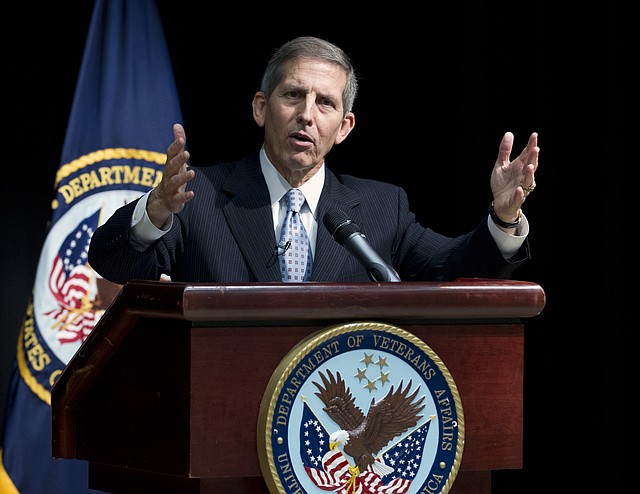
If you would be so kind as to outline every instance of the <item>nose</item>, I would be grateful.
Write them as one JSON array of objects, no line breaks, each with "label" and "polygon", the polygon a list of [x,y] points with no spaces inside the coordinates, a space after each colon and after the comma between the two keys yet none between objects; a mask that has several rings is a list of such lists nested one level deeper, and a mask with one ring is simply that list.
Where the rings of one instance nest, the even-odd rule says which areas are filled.
[{"label": "nose", "polygon": [[313,118],[313,113],[315,109],[315,95],[309,94],[300,104],[299,112],[297,116],[297,121],[306,125],[308,125],[312,122]]}]

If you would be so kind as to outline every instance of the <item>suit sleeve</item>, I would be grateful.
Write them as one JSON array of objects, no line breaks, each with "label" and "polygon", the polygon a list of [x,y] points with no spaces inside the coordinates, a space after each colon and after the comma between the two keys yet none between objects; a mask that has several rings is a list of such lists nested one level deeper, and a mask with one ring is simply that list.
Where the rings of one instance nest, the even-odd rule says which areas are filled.
[{"label": "suit sleeve", "polygon": [[159,280],[163,274],[170,276],[171,259],[175,256],[175,249],[168,246],[177,244],[165,242],[173,237],[168,233],[162,241],[157,242],[151,247],[143,252],[136,250],[130,242],[130,236],[131,220],[137,201],[133,201],[115,211],[113,215],[101,226],[94,233],[91,240],[88,256],[90,266],[100,275],[106,279],[118,284],[124,284],[128,281],[135,279],[142,279]]},{"label": "suit sleeve", "polygon": [[459,278],[467,278],[471,277],[501,279],[510,279],[518,268],[530,258],[528,238],[515,255],[509,259],[505,259],[491,234],[487,225],[487,220],[484,216],[477,226],[469,233],[456,237],[447,237],[425,228],[411,225],[407,231],[407,241],[414,246],[402,260],[399,269],[403,280],[412,281],[450,281]]},{"label": "suit sleeve", "polygon": [[524,241],[517,253],[510,259],[505,259],[489,230],[486,214],[472,231],[456,237],[445,236],[421,225],[409,208],[408,198],[403,188],[397,188],[397,243],[392,255],[394,266],[403,281],[450,281],[459,278],[477,277],[481,278],[510,279],[518,268],[530,258],[528,238]]}]

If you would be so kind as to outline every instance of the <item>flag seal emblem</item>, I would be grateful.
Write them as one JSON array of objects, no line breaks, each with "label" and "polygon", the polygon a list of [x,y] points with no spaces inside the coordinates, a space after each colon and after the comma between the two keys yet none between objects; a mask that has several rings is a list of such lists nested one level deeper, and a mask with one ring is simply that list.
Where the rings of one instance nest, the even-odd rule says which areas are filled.
[{"label": "flag seal emblem", "polygon": [[271,494],[334,492],[344,494],[374,494],[407,493],[446,494],[451,489],[459,468],[464,447],[464,418],[461,400],[453,378],[443,362],[423,341],[404,329],[379,322],[354,322],[327,327],[310,335],[291,349],[274,370],[261,401],[257,429],[257,445],[261,471]]}]

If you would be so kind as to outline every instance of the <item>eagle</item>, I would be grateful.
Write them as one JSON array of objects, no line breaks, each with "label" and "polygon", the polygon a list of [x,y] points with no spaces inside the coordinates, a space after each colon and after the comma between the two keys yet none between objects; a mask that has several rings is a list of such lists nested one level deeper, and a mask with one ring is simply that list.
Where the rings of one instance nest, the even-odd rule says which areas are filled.
[{"label": "eagle", "polygon": [[364,472],[370,465],[381,477],[389,472],[389,467],[376,460],[376,454],[386,446],[391,439],[417,425],[420,418],[419,412],[424,408],[424,396],[414,403],[419,387],[411,395],[407,395],[412,385],[411,379],[404,390],[402,380],[397,390],[392,386],[386,396],[378,402],[373,398],[366,416],[361,409],[355,405],[355,399],[338,371],[335,377],[329,369],[328,377],[319,371],[323,384],[313,381],[318,390],[316,394],[324,404],[323,410],[341,428],[330,435],[330,443],[338,443],[344,453],[352,457],[360,472]]}]

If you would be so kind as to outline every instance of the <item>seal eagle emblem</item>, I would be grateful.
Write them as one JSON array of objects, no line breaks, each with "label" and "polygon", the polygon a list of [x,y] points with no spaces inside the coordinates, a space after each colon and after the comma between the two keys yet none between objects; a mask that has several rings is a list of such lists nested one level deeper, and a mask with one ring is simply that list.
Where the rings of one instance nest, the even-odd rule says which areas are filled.
[{"label": "seal eagle emblem", "polygon": [[315,393],[325,405],[323,409],[340,428],[330,435],[330,447],[340,446],[343,451],[354,459],[359,472],[365,472],[369,466],[381,476],[391,473],[394,469],[384,464],[383,460],[376,461],[376,454],[395,437],[416,426],[420,417],[419,413],[423,408],[424,396],[415,401],[419,387],[408,397],[412,381],[403,389],[401,382],[397,390],[392,387],[385,397],[377,402],[373,397],[366,417],[360,407],[356,406],[355,399],[338,371],[335,377],[329,369],[326,374],[319,373],[323,383],[313,382],[320,392]]}]

